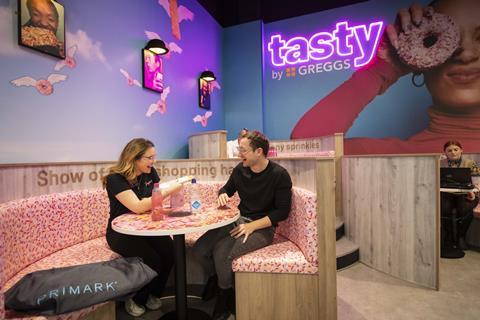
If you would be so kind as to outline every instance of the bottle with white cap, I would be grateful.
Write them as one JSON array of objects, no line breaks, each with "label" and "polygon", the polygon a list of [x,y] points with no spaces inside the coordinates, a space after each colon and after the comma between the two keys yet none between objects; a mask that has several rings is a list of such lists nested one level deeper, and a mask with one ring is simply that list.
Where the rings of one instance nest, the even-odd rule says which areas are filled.
[{"label": "bottle with white cap", "polygon": [[192,214],[197,214],[201,212],[202,203],[201,202],[200,186],[197,183],[196,179],[194,177],[191,181],[190,192],[190,210]]}]

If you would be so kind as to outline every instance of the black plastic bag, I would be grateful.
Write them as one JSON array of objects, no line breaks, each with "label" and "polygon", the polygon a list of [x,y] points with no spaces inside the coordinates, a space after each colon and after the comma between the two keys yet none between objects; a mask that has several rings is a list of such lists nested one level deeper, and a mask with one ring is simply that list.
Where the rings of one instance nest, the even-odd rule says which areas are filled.
[{"label": "black plastic bag", "polygon": [[5,293],[5,303],[6,309],[12,309],[18,312],[46,315],[60,314],[69,312],[110,300],[122,300],[136,292],[153,279],[158,274],[145,264],[137,257],[131,258],[120,258],[110,261],[37,271],[26,275]]}]

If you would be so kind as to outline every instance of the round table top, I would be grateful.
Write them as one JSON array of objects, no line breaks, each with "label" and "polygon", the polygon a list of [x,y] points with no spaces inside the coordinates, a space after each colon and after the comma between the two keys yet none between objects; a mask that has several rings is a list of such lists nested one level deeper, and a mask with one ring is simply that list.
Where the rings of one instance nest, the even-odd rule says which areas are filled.
[{"label": "round table top", "polygon": [[191,214],[184,216],[175,214],[175,212],[185,212],[180,208],[174,211],[164,220],[156,221],[152,221],[150,212],[143,214],[136,214],[130,213],[124,214],[116,218],[112,222],[112,228],[119,233],[142,236],[157,236],[174,235],[199,232],[203,232],[212,229],[218,228],[236,221],[240,215],[238,208],[232,207],[219,208],[216,206],[207,206],[202,209],[200,213],[196,214]]}]

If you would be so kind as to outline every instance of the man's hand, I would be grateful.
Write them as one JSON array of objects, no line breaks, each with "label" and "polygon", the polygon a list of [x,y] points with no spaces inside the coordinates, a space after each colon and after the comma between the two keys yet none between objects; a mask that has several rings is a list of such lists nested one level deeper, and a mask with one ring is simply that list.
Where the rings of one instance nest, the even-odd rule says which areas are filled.
[{"label": "man's hand", "polygon": [[219,207],[226,206],[228,201],[229,201],[229,198],[227,194],[225,193],[223,193],[219,195],[217,201],[218,201],[218,205]]},{"label": "man's hand", "polygon": [[230,235],[235,238],[239,238],[240,236],[244,235],[243,243],[245,243],[250,235],[257,230],[258,230],[272,226],[271,219],[267,216],[263,217],[263,218],[249,222],[250,223],[240,224],[230,231]]},{"label": "man's hand", "polygon": [[248,223],[244,224],[240,224],[230,231],[230,235],[236,239],[244,235],[243,243],[245,243],[250,235],[256,230],[253,224],[251,223]]}]

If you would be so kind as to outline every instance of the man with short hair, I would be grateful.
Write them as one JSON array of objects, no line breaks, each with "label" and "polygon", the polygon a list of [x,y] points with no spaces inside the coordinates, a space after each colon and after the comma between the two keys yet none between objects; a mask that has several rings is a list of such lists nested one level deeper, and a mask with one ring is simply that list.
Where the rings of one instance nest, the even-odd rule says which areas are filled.
[{"label": "man with short hair", "polygon": [[244,128],[242,128],[239,132],[237,136],[237,139],[228,141],[227,144],[227,157],[230,158],[235,158],[239,157],[239,153],[238,151],[239,145],[241,138],[245,137],[248,132],[248,129]]},{"label": "man with short hair", "polygon": [[285,168],[267,158],[269,147],[269,141],[264,135],[257,131],[252,131],[240,140],[239,151],[241,162],[233,170],[227,182],[218,192],[218,206],[226,206],[230,198],[237,192],[240,198],[239,210],[242,216],[234,223],[221,228],[211,230],[204,234],[196,243],[192,253],[204,268],[210,277],[208,283],[215,280],[215,271],[218,278],[218,293],[213,315],[213,320],[228,319],[230,315],[235,313],[234,274],[232,270],[232,261],[238,257],[271,244],[277,223],[287,218],[291,208],[292,182],[289,174]]}]

